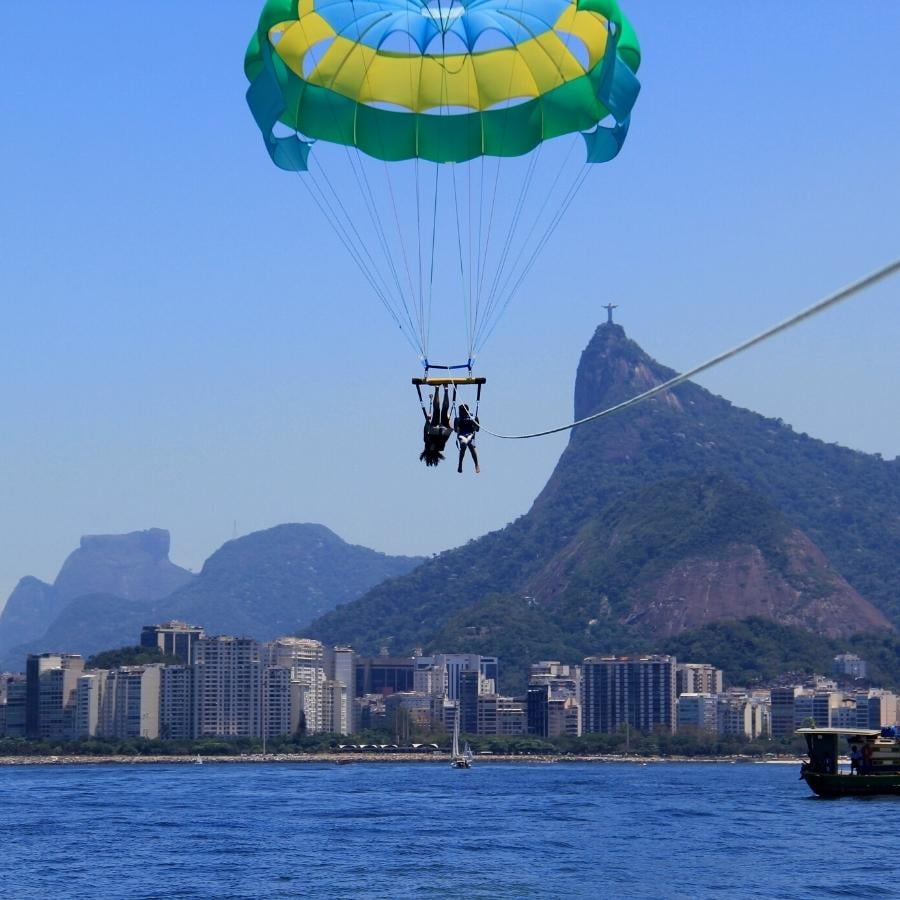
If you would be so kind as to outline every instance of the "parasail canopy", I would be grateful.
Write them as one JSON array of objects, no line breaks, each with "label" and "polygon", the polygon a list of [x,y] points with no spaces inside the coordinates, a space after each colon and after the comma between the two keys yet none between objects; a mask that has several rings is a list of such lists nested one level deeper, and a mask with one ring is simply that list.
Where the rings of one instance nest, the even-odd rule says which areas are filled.
[{"label": "parasail canopy", "polygon": [[[574,188],[559,180],[560,168],[583,180],[583,165],[556,160],[546,177],[536,175],[536,158],[514,172],[515,192],[506,199],[498,188],[505,171],[499,166],[485,177],[485,160],[539,155],[544,142],[567,135],[581,135],[585,165],[613,160],[625,140],[639,84],[635,75],[641,59],[636,35],[615,0],[267,0],[245,58],[248,103],[274,163],[282,169],[306,173],[321,149],[312,149],[317,142],[351,151],[352,180],[336,177],[334,158],[321,161],[325,184],[307,186],[377,294],[426,361],[430,311],[436,271],[435,255],[445,246],[458,252],[470,363],[544,243],[544,223],[554,226],[570,202]],[[361,218],[340,186],[354,181],[376,233],[366,238],[359,230]],[[403,172],[403,161],[414,161],[413,186],[404,192],[393,183]],[[456,164],[442,189],[440,171],[424,171],[418,163]],[[380,160],[390,165],[373,179],[366,160]],[[382,208],[393,208],[397,234],[388,231]],[[532,212],[539,227],[528,229],[527,207],[536,198]],[[439,221],[441,208],[454,226],[448,233]],[[404,196],[416,205],[407,213],[398,211]],[[526,232],[533,241],[529,248],[519,243]]]}]

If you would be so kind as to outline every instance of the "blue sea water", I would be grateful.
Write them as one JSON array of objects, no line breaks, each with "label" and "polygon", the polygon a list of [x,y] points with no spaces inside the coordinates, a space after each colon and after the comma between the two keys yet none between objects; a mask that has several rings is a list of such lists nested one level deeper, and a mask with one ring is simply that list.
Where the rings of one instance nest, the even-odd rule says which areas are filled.
[{"label": "blue sea water", "polygon": [[0,767],[0,897],[187,898],[389,897],[794,898],[897,896],[900,886],[900,800],[888,798],[823,800],[812,797],[793,766],[749,764],[479,764],[469,771],[453,771],[445,764],[391,764],[75,765]]}]

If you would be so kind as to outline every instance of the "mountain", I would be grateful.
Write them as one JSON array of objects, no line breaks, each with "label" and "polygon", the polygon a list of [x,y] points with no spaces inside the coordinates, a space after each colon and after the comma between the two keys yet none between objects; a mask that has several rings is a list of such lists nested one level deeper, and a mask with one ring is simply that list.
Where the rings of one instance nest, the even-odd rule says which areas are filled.
[{"label": "mountain", "polygon": [[[362,650],[456,649],[510,654],[506,664],[521,672],[525,657],[576,659],[586,652],[651,646],[655,640],[715,621],[757,615],[835,637],[900,623],[900,515],[900,464],[799,435],[783,423],[737,407],[694,384],[688,383],[609,418],[575,429],[551,477],[528,513],[503,529],[429,560],[407,577],[375,588],[358,600],[328,613],[312,625],[312,633],[326,641],[348,642]],[[676,374],[651,358],[614,323],[600,325],[581,357],[575,383],[575,419],[584,417],[640,393]]]},{"label": "mountain", "polygon": [[86,656],[127,643],[136,644],[139,639],[142,626],[147,623],[148,604],[137,600],[131,600],[107,594],[90,594],[73,599],[65,605],[47,629],[40,637],[17,645],[9,651],[9,665],[13,668],[21,668],[28,653],[46,652],[79,653]]},{"label": "mountain", "polygon": [[193,574],[169,562],[170,537],[168,531],[154,527],[148,530],[119,535],[91,535],[82,537],[78,548],[68,556],[52,586],[30,576],[22,579],[10,596],[0,618],[0,659],[12,654],[14,661],[20,658],[19,647],[40,638],[72,601],[79,597],[98,594],[116,597],[139,604],[149,604],[167,595],[191,580]]},{"label": "mountain", "polygon": [[197,576],[168,562],[169,534],[158,529],[126,535],[82,538],[81,547],[68,557],[52,587],[32,578],[23,579],[9,600],[0,623],[0,667],[21,668],[27,653],[46,651],[90,653],[137,643],[142,625],[174,618],[200,624],[210,633],[238,634],[267,639],[300,631],[315,617],[358,596],[384,580],[410,573],[422,560],[413,557],[391,556],[348,544],[322,525],[286,524],[228,542],[208,559]]},{"label": "mountain", "polygon": [[362,547],[348,544],[324,526],[313,524],[285,524],[228,542],[208,559],[196,579],[155,607],[157,619],[177,618],[200,624],[210,633],[246,635],[263,640],[294,633],[306,627],[313,619],[340,604],[353,600],[378,583],[407,574],[422,562],[416,557],[390,556]]}]

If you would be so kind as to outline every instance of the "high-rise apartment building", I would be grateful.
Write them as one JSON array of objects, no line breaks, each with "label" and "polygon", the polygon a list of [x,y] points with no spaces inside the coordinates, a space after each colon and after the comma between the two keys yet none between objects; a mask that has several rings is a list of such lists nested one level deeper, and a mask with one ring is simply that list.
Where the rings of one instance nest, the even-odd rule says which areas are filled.
[{"label": "high-rise apartment building", "polygon": [[684,693],[693,694],[719,694],[723,692],[723,672],[710,664],[700,663],[685,663],[676,665],[676,692],[679,696]]},{"label": "high-rise apartment building", "polygon": [[330,707],[333,691],[329,690],[326,652],[322,644],[317,640],[289,637],[283,637],[272,642],[269,646],[271,664],[289,670],[291,682],[298,686],[294,691],[295,701],[300,703],[299,717],[300,729],[312,734],[329,731],[333,716]]},{"label": "high-rise apartment building", "polygon": [[611,657],[596,656],[585,658],[582,670],[584,704],[582,713],[584,733],[599,732],[614,733],[627,724],[640,731],[651,732],[658,728],[675,731],[675,658],[671,656]]},{"label": "high-rise apartment building", "polygon": [[[351,647],[335,647],[329,652],[330,660],[329,675],[336,684],[332,690],[333,696],[337,705],[333,706],[331,732],[347,735],[352,733],[356,730],[354,718],[355,708],[355,654]],[[343,686],[342,692],[337,685]]]},{"label": "high-rise apartment building", "polygon": [[801,689],[795,685],[787,687],[776,687],[771,689],[771,722],[772,736],[776,738],[791,737],[796,729],[795,720],[795,713],[796,699]]},{"label": "high-rise apartment building", "polygon": [[75,706],[73,735],[77,740],[96,736],[100,725],[102,700],[105,689],[108,672],[104,670],[90,670],[81,675],[78,679],[75,694]]},{"label": "high-rise apartment building", "polygon": [[148,665],[144,666],[125,666],[108,671],[102,694],[97,735],[109,738],[129,738],[140,737],[153,739],[160,737],[160,697],[161,665]]},{"label": "high-rise apartment building", "polygon": [[162,667],[160,681],[160,707],[159,720],[160,737],[166,739],[190,740],[195,736],[194,667],[190,665],[167,665]]},{"label": "high-rise apartment building", "polygon": [[196,643],[196,659],[194,667],[194,729],[196,737],[215,736],[235,736],[260,737],[262,733],[262,707],[263,673],[268,661],[266,647],[255,640],[228,636],[203,637]]}]

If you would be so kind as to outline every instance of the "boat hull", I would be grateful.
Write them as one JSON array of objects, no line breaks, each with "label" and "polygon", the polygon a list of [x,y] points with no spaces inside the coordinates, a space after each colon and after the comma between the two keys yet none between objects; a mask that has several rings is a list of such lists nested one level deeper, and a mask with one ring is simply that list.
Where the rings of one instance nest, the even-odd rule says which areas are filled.
[{"label": "boat hull", "polygon": [[818,796],[832,798],[848,796],[900,795],[900,773],[871,775],[861,774],[824,774],[812,772],[804,772],[801,776]]}]

